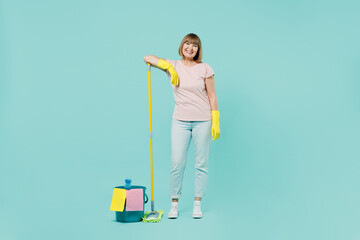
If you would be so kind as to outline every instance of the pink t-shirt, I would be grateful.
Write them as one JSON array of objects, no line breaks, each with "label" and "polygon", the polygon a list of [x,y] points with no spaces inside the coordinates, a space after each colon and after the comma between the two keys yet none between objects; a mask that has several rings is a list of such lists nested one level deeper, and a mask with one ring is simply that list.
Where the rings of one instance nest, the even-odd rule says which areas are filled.
[{"label": "pink t-shirt", "polygon": [[[211,120],[211,109],[209,100],[205,86],[205,79],[215,74],[212,69],[208,64],[204,63],[199,63],[193,66],[185,66],[181,60],[174,61],[176,60],[164,59],[168,62],[174,67],[178,75],[179,79],[179,86],[172,86],[174,95],[175,102],[175,106],[173,114],[173,118],[178,120],[189,121],[202,121]],[[171,76],[168,72],[168,76],[171,77]]]}]

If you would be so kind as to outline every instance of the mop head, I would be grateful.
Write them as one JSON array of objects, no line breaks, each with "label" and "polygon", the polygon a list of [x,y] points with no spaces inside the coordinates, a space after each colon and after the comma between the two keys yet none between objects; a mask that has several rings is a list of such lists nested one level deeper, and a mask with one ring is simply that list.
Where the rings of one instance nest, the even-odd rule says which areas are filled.
[{"label": "mop head", "polygon": [[[151,212],[146,212],[143,218],[142,219],[143,222],[151,222],[153,223],[160,222],[161,218],[162,218],[163,212],[164,211],[160,210],[158,211]],[[154,217],[155,216],[157,217]]]}]

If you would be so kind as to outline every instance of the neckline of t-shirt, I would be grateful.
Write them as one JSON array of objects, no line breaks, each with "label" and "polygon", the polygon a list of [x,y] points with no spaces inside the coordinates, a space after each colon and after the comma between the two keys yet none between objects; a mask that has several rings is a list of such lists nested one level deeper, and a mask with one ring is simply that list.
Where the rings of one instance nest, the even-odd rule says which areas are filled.
[{"label": "neckline of t-shirt", "polygon": [[180,60],[182,59],[178,60],[186,67],[191,68],[196,66],[200,64],[201,63],[198,63],[192,66],[187,66]]}]

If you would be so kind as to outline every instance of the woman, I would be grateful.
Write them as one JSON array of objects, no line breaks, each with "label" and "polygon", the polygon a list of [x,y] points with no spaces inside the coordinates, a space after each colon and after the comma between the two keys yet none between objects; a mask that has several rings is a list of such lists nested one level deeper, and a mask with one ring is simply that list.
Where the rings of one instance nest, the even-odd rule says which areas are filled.
[{"label": "woman", "polygon": [[172,200],[171,208],[168,214],[168,218],[178,218],[178,200],[181,194],[185,166],[189,144],[193,138],[194,150],[195,180],[194,190],[195,202],[194,200],[193,218],[201,218],[203,215],[201,209],[201,200],[205,193],[211,138],[218,139],[220,135],[218,105],[215,90],[214,77],[214,73],[212,69],[208,64],[201,62],[202,56],[202,51],[200,38],[196,34],[190,33],[184,37],[180,44],[178,52],[182,59],[176,61],[167,59],[162,59],[152,55],[145,56],[143,61],[166,71],[171,79],[172,86],[175,100],[175,107],[173,115],[171,134],[171,160],[170,183],[170,196]]}]

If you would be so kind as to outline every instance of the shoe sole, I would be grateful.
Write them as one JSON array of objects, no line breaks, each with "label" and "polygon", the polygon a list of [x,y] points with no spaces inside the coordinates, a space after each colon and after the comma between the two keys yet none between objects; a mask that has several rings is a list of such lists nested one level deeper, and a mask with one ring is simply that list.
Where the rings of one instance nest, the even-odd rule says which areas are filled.
[{"label": "shoe sole", "polygon": [[202,218],[202,215],[192,215],[193,218],[198,219]]}]

